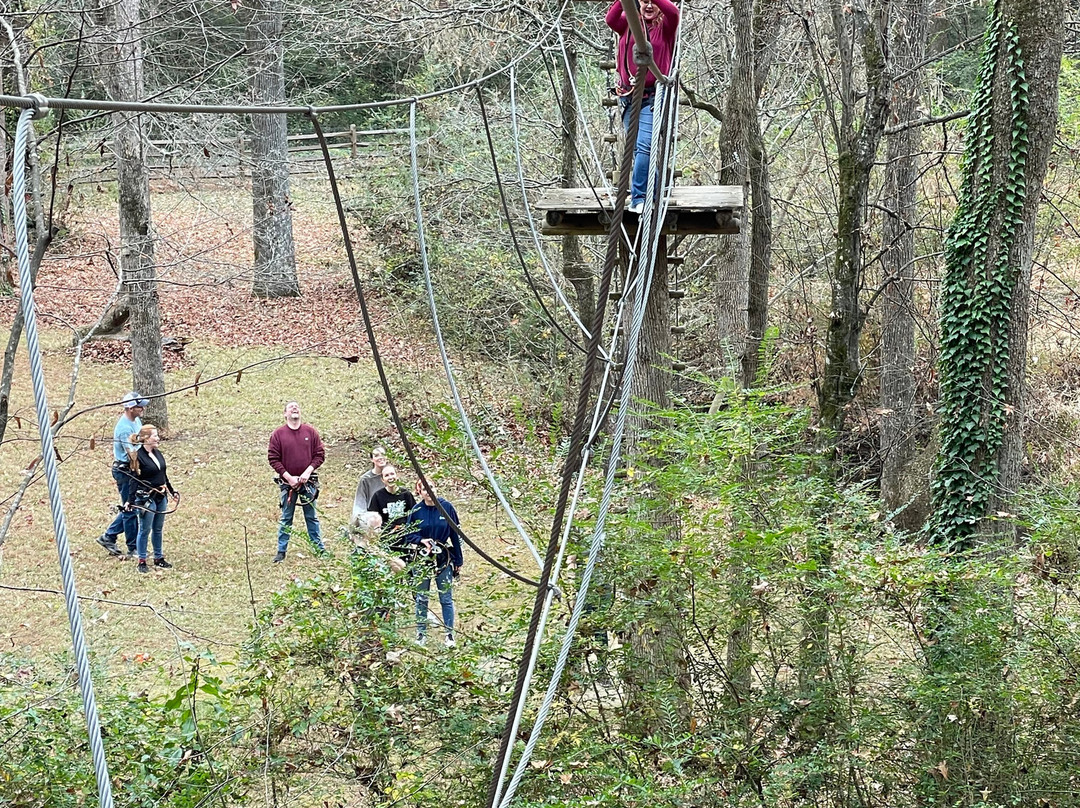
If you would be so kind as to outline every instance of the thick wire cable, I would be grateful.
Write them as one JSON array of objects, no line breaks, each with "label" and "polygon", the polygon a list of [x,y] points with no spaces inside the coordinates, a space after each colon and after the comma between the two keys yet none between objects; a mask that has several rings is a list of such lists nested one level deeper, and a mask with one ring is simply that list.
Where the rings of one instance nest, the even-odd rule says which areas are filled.
[{"label": "thick wire cable", "polygon": [[590,335],[574,308],[566,298],[561,286],[552,269],[546,255],[538,232],[529,201],[526,187],[523,164],[520,147],[520,138],[516,100],[516,68],[512,68],[509,73],[510,91],[510,106],[512,129],[512,139],[519,186],[521,190],[523,204],[529,226],[530,232],[538,258],[547,276],[558,299],[569,316],[587,339]]},{"label": "thick wire cable", "polygon": [[[427,491],[433,494],[433,490],[422,469],[399,414],[380,353],[366,299],[360,279],[345,213],[328,144],[316,114],[309,112],[308,114],[321,148],[334,200],[354,287],[360,307],[366,335],[373,354],[373,359],[394,425],[411,466]],[[434,497],[436,506],[456,535],[486,561],[493,566],[516,580],[528,585],[539,588],[542,584],[525,577],[499,562],[477,545],[446,513],[438,499]]]},{"label": "thick wire cable", "polygon": [[576,458],[589,452],[584,440],[585,419],[591,395],[591,388],[599,353],[600,339],[612,277],[617,260],[623,213],[629,191],[629,175],[627,168],[631,166],[644,88],[643,83],[636,87],[632,96],[628,132],[622,155],[620,181],[608,234],[604,266],[598,291],[598,298],[581,380],[568,453],[565,461],[542,575],[527,633],[524,652],[519,662],[518,673],[505,730],[502,735],[494,773],[486,802],[487,808],[495,808],[503,785],[513,736],[510,728],[520,716],[525,693],[524,686],[531,675],[530,660],[536,659],[535,646],[538,641],[538,630],[553,566],[562,536],[566,510],[575,473]]},{"label": "thick wire cable", "polygon": [[99,721],[68,539],[62,498],[59,486],[58,465],[49,419],[42,358],[38,337],[29,252],[27,226],[25,165],[27,154],[27,141],[32,119],[39,113],[34,109],[24,109],[18,120],[13,151],[13,191],[12,195],[17,259],[20,282],[20,301],[25,323],[25,330],[44,469],[49,495],[53,524],[67,610],[98,792],[100,808],[113,808],[111,785]]},{"label": "thick wire cable", "polygon": [[586,350],[576,340],[565,331],[548,308],[542,297],[529,269],[516,233],[498,166],[497,156],[487,115],[482,86],[478,85],[476,90],[489,152],[501,205],[517,258],[531,290],[545,317],[558,332],[581,353]]},{"label": "thick wire cable", "polygon": [[[538,711],[527,743],[505,794],[501,800],[496,796],[498,808],[508,808],[524,775],[553,703],[572,647],[580,617],[583,612],[592,576],[596,568],[606,535],[606,522],[630,406],[629,396],[632,386],[642,325],[654,275],[663,222],[671,195],[668,167],[673,164],[678,132],[676,92],[664,93],[664,85],[658,85],[650,144],[650,157],[657,155],[662,133],[666,129],[669,135],[659,165],[650,165],[645,204],[639,223],[639,244],[647,244],[649,248],[645,253],[646,265],[644,272],[633,272],[635,259],[630,269],[635,277],[635,307],[627,346],[626,367],[620,383],[621,394],[618,415],[606,468],[605,483],[588,559],[576,596],[575,604],[545,696]],[[598,395],[596,413],[589,446],[599,430],[601,399]],[[682,28],[680,24],[673,61],[677,71]],[[653,211],[657,181],[661,186],[658,203]],[[501,791],[506,769],[504,762],[499,785]],[[618,319],[614,328],[613,342],[618,336]],[[578,475],[579,490],[585,466]],[[570,527],[568,522],[564,542],[568,539]],[[655,114],[657,107],[660,111],[659,125]],[[640,249],[634,259],[642,258]]]},{"label": "thick wire cable", "polygon": [[655,266],[655,259],[646,268],[643,280],[636,292],[633,316],[628,335],[626,367],[622,379],[622,395],[605,472],[605,483],[598,511],[588,557],[575,598],[575,602],[544,698],[535,717],[528,741],[523,751],[514,774],[500,803],[500,808],[508,808],[525,773],[555,699],[576,635],[579,622],[587,601],[590,584],[606,539],[606,523],[615,486],[615,476],[620,459],[631,404],[629,395],[637,362],[637,352]]},{"label": "thick wire cable", "polygon": [[476,438],[469,418],[464,408],[449,359],[439,320],[427,251],[421,197],[417,152],[416,121],[416,105],[412,104],[409,111],[410,163],[411,167],[418,241],[422,270],[436,341],[448,383],[462,428],[498,501],[536,561],[538,568],[542,568],[543,564],[540,555],[504,494],[501,487],[490,468]]}]

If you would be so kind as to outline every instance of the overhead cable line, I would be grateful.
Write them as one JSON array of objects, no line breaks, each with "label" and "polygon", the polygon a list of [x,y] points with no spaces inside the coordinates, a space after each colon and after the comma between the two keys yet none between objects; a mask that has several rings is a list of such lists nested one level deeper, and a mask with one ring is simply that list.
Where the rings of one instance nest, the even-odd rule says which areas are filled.
[{"label": "overhead cable line", "polygon": [[512,131],[512,139],[518,180],[521,191],[523,204],[535,250],[556,295],[565,310],[587,339],[590,333],[572,306],[566,298],[545,254],[532,212],[527,193],[520,146],[520,137],[516,101],[516,68],[512,68],[509,75]]},{"label": "overhead cable line", "polygon": [[[498,501],[536,561],[538,568],[543,566],[539,553],[506,498],[497,480],[491,470],[475,436],[470,421],[462,403],[449,359],[438,316],[426,245],[421,198],[417,150],[416,123],[416,104],[410,106],[409,132],[410,138],[410,160],[415,208],[418,244],[425,287],[433,324],[434,333],[445,373],[462,428],[485,475]],[[433,496],[437,503],[438,498]]]},{"label": "overhead cable line", "polygon": [[[365,330],[381,385],[390,411],[390,415],[411,465],[427,491],[433,493],[432,489],[424,474],[399,414],[378,347],[371,318],[356,262],[343,205],[328,145],[317,115],[312,111],[308,115],[318,138],[327,171],[353,282],[360,307]],[[544,582],[538,583],[525,577],[496,560],[477,545],[447,516],[436,496],[435,501],[441,514],[445,517],[457,536],[491,565],[518,581],[537,588],[545,586]]]},{"label": "overhead cable line", "polygon": [[[498,808],[508,808],[525,773],[534,750],[540,738],[567,664],[580,619],[585,609],[590,585],[606,540],[606,523],[615,487],[615,476],[619,462],[631,404],[628,393],[633,382],[637,361],[637,353],[655,267],[655,252],[653,260],[649,261],[640,275],[642,281],[637,288],[627,344],[626,366],[621,382],[623,391],[605,470],[605,483],[599,506],[588,556],[575,597],[575,601],[545,695],[530,730],[529,737],[513,775]],[[653,149],[656,145],[658,127],[653,128]],[[649,183],[651,192],[655,174],[651,173]]]},{"label": "overhead cable line", "polygon": [[119,112],[204,114],[265,114],[316,115],[388,108],[408,105],[474,88],[506,72],[545,45],[552,33],[558,29],[569,0],[564,0],[550,27],[539,36],[534,44],[508,63],[476,79],[454,86],[412,96],[368,102],[322,106],[186,104],[159,102],[142,102],[76,98],[53,98],[37,93],[21,96],[0,95],[0,107],[12,107],[22,109],[62,109]]},{"label": "overhead cable line", "polygon": [[21,308],[25,322],[25,331],[42,454],[65,598],[96,781],[100,808],[113,808],[111,784],[101,731],[75,581],[62,498],[59,485],[58,462],[53,443],[53,433],[50,425],[41,349],[38,338],[36,313],[28,243],[25,170],[28,136],[32,120],[42,115],[38,110],[27,108],[19,116],[13,150],[13,191],[12,196]]},{"label": "overhead cable line", "polygon": [[557,321],[544,302],[537,286],[528,268],[513,222],[499,170],[497,157],[487,115],[482,86],[477,85],[476,90],[489,152],[501,205],[517,258],[531,290],[546,318],[561,335],[580,352],[586,351],[574,338],[569,335]]}]

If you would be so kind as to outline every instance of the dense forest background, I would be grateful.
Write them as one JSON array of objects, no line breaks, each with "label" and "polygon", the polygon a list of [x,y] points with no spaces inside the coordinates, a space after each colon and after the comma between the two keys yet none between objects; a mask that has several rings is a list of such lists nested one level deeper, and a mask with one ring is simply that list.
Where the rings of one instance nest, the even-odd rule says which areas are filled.
[{"label": "dense forest background", "polygon": [[[355,287],[311,116],[55,109],[31,128],[27,220],[60,472],[115,804],[135,806],[489,806],[536,592],[470,554],[458,591],[462,640],[454,650],[413,645],[408,586],[377,553],[352,553],[346,526],[355,483],[375,443],[411,466],[389,405],[395,402],[418,464],[454,503],[479,547],[531,580],[540,572],[499,500],[507,500],[537,545],[547,543],[565,465],[577,463],[572,426],[606,245],[602,237],[542,236],[536,196],[553,187],[607,187],[618,178],[621,128],[610,107],[613,45],[600,2],[382,2],[0,2],[0,80],[4,94],[206,105],[345,106],[320,112],[359,269]],[[675,184],[741,186],[740,234],[673,239],[639,386],[595,391],[602,404],[633,403],[626,452],[612,452],[613,418],[598,431],[568,524],[551,615],[539,641],[534,682],[507,751],[522,777],[507,801],[523,806],[1078,806],[1077,672],[1080,668],[1077,316],[1080,113],[1077,8],[1058,0],[942,4],[936,0],[696,0],[682,4]],[[0,386],[0,805],[69,807],[98,800],[62,600],[17,294],[11,169],[18,108],[5,106],[0,134],[0,308],[7,331]],[[160,424],[186,500],[165,526],[175,573],[142,581],[95,545],[114,491],[105,454],[120,397],[131,387],[155,397],[144,419]],[[277,494],[260,482],[267,438],[287,400],[298,399],[329,445],[320,507],[333,558],[294,552],[286,569],[269,565]],[[362,288],[388,376],[382,388],[357,305]],[[618,335],[618,298],[634,286],[634,267],[620,269],[603,328]],[[564,672],[559,647],[577,605],[582,613]],[[464,405],[455,407],[438,349],[444,342]],[[550,679],[551,712],[537,717]],[[616,477],[609,509],[604,471]]]}]

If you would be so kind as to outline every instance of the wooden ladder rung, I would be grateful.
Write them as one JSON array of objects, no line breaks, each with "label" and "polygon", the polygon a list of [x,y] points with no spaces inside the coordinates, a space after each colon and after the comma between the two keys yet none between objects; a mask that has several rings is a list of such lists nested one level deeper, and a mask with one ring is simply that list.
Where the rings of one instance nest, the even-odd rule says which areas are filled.
[{"label": "wooden ladder rung", "polygon": [[669,299],[676,300],[683,299],[685,295],[685,290],[681,289],[669,289],[668,292]]},{"label": "wooden ladder rung", "polygon": [[599,63],[600,69],[605,70],[613,70],[616,68],[616,64],[614,60],[604,60]]}]

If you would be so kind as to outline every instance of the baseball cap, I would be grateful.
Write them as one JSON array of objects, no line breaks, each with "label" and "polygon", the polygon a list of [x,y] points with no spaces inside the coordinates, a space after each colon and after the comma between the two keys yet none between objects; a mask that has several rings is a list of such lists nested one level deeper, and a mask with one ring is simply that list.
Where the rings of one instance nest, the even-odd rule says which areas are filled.
[{"label": "baseball cap", "polygon": [[137,392],[132,391],[125,396],[122,402],[125,409],[128,409],[136,407],[146,407],[148,403],[148,399],[141,398]]}]

